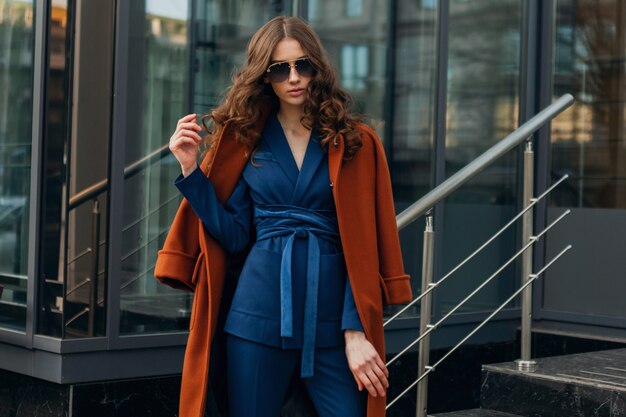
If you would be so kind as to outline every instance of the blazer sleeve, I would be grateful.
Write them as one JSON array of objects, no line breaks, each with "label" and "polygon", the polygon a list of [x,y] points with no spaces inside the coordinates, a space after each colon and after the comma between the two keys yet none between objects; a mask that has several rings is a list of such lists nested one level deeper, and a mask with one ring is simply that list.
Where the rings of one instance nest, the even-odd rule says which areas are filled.
[{"label": "blazer sleeve", "polygon": [[375,145],[376,187],[376,215],[377,239],[379,259],[379,274],[386,304],[406,304],[412,300],[412,292],[410,282],[410,277],[404,270],[395,210],[389,169],[384,149],[381,141],[371,128],[365,127],[373,137]]},{"label": "blazer sleeve", "polygon": [[365,331],[360,320],[356,306],[349,278],[346,275],[346,283],[345,288],[343,309],[342,316],[342,331],[347,329]]},{"label": "blazer sleeve", "polygon": [[180,174],[174,183],[184,197],[191,205],[194,211],[202,222],[206,231],[228,252],[237,253],[243,250],[248,244],[251,221],[252,207],[247,184],[244,179],[240,177],[231,195],[225,205],[219,201],[212,183],[202,172],[198,167],[191,174],[186,177]]}]

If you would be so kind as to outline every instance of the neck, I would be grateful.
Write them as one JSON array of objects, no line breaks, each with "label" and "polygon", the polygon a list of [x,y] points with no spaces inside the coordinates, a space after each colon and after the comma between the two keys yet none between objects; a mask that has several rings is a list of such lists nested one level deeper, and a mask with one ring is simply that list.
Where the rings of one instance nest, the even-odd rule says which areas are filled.
[{"label": "neck", "polygon": [[290,106],[281,104],[277,116],[284,128],[296,130],[302,129],[302,125],[300,121],[303,115],[303,106]]}]

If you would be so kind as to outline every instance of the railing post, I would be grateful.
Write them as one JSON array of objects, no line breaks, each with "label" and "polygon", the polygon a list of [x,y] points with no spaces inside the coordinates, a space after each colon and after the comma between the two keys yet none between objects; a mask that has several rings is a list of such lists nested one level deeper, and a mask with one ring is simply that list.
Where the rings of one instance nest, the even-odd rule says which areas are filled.
[{"label": "railing post", "polygon": [[[423,241],[422,293],[428,290],[432,283],[433,279],[434,250],[434,241],[433,218],[432,211],[428,211],[425,218],[426,222]],[[421,300],[420,309],[420,334],[424,334],[430,325],[432,314],[432,291]],[[419,382],[417,389],[417,400],[416,417],[426,417],[428,385],[428,375]],[[419,341],[418,379],[426,372],[426,368],[429,364],[430,342],[430,334]]]},{"label": "railing post", "polygon": [[[521,371],[533,372],[536,367],[536,362],[531,359],[531,332],[532,310],[532,283],[522,291],[521,322],[521,359],[517,360],[518,368]],[[532,145],[532,140],[530,137],[526,143],[526,148],[524,154],[523,204],[525,209],[530,204],[533,197],[534,171],[534,155]],[[530,275],[533,269],[532,258],[532,246],[522,254],[521,279],[521,284],[524,285],[530,280]],[[524,214],[522,220],[522,245],[528,244],[532,236],[533,222],[533,210],[531,209]]]},{"label": "railing post", "polygon": [[100,215],[98,199],[94,199],[92,214],[92,224],[91,261],[91,280],[89,306],[88,327],[88,336],[95,336],[95,324],[97,304],[98,287],[99,251]]}]

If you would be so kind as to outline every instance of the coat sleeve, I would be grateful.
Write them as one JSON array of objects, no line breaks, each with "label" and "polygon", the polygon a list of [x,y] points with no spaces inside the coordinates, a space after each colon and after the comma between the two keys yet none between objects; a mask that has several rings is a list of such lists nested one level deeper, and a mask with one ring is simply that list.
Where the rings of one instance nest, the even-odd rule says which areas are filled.
[{"label": "coat sleeve", "polygon": [[[162,249],[158,252],[154,272],[155,278],[161,283],[176,289],[181,289],[194,292],[199,269],[202,261],[199,239],[199,219],[188,201],[183,198],[175,215]],[[217,147],[215,143],[207,153],[201,165],[204,172],[207,173],[213,161]]]},{"label": "coat sleeve", "polygon": [[190,291],[195,291],[196,272],[199,266],[199,257],[200,249],[197,223],[198,219],[188,201],[183,199],[176,213],[162,249],[158,253],[154,271],[155,278],[161,283],[176,289],[182,289]]},{"label": "coat sleeve", "polygon": [[410,276],[404,272],[402,256],[399,239],[390,175],[385,152],[380,139],[371,128],[366,127],[367,131],[373,138],[375,145],[376,187],[376,224],[379,261],[379,274],[386,304],[404,304],[412,301],[412,292],[410,282]]}]

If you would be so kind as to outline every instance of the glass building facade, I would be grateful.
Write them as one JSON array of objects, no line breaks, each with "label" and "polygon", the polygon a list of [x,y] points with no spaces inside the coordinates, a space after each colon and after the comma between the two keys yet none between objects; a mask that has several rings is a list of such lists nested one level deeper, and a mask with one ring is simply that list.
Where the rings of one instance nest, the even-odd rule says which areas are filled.
[{"label": "glass building facade", "polygon": [[[0,0],[0,351],[0,368],[54,382],[81,382],[179,373],[194,295],[159,285],[152,276],[155,260],[181,199],[172,182],[181,169],[166,147],[178,119],[189,113],[205,114],[219,101],[230,82],[233,69],[243,63],[247,41],[264,22],[277,15],[298,15],[308,20],[319,35],[343,85],[380,136],[387,152],[398,213],[480,155],[564,92],[574,94],[575,105],[534,136],[537,151],[535,188],[540,193],[566,172],[570,177],[538,211],[534,221],[539,228],[569,207],[573,217],[533,251],[538,266],[570,242],[576,252],[549,272],[547,279],[535,287],[534,316],[539,326],[565,327],[626,340],[626,308],[623,304],[626,236],[626,6],[621,0],[388,0],[100,0]],[[521,149],[514,149],[435,208],[435,281],[446,273],[515,215],[521,206]],[[441,317],[520,248],[520,232],[513,227],[434,294],[434,317]],[[481,321],[519,286],[519,265],[514,264],[459,311],[432,342],[441,349],[451,346],[463,336],[457,329]],[[400,232],[405,264],[416,296],[420,292],[423,218]],[[419,330],[419,308],[413,308],[387,330],[388,353],[398,352]],[[491,331],[482,332],[474,343],[514,340],[520,312],[514,303],[496,318]],[[34,367],[22,365],[37,355],[45,355],[47,363]],[[155,365],[149,358],[172,357]],[[62,365],[75,359],[71,368]]]}]

